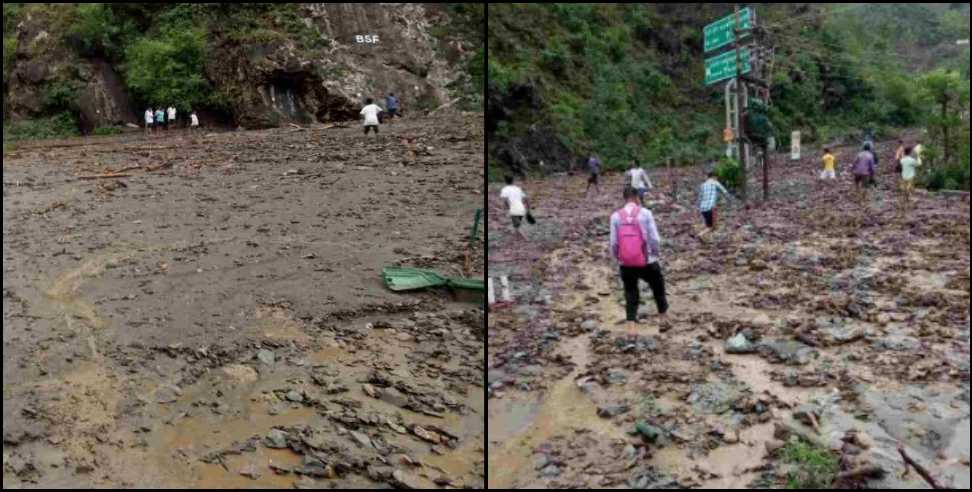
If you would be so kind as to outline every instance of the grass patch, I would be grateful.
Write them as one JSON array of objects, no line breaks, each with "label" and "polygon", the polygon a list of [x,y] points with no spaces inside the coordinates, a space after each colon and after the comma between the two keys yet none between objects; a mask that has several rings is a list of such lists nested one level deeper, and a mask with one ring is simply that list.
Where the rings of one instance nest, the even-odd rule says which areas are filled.
[{"label": "grass patch", "polygon": [[837,457],[825,449],[819,448],[801,441],[795,441],[789,443],[783,450],[782,456],[785,463],[794,466],[787,477],[787,489],[793,490],[810,489],[831,489],[838,474],[839,466]]},{"label": "grass patch", "polygon": [[124,133],[125,129],[120,126],[103,126],[95,129],[92,133],[95,136],[107,136],[118,135]]},{"label": "grass patch", "polygon": [[80,136],[80,133],[76,117],[70,113],[64,113],[47,118],[19,121],[3,125],[3,143],[27,140],[35,140],[65,138]]}]

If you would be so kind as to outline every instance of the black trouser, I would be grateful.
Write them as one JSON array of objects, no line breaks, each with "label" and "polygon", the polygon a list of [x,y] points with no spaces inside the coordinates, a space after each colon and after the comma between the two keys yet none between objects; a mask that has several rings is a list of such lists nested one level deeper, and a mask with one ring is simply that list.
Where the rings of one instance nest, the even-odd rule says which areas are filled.
[{"label": "black trouser", "polygon": [[625,289],[627,322],[637,322],[638,307],[640,302],[639,281],[644,279],[651,287],[659,314],[665,314],[669,307],[666,297],[663,273],[658,263],[653,263],[643,267],[620,267],[622,281]]}]

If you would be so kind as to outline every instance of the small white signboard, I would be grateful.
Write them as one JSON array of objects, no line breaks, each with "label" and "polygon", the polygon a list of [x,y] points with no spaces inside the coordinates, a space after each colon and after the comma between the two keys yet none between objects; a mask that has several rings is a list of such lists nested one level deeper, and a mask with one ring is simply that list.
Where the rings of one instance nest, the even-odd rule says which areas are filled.
[{"label": "small white signboard", "polygon": [[791,136],[791,160],[796,161],[801,159],[801,135],[799,131],[794,131]]}]

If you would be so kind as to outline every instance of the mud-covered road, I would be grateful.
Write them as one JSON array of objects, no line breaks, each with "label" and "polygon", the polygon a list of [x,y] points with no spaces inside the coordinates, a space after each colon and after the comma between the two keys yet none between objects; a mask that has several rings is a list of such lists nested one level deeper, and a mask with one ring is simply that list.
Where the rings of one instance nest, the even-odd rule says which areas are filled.
[{"label": "mud-covered road", "polygon": [[[484,318],[481,304],[458,302],[443,291],[396,295],[382,286],[381,268],[396,265],[430,268],[451,276],[462,276],[468,234],[477,208],[482,208],[484,180],[482,114],[457,114],[402,120],[383,128],[383,140],[364,139],[358,126],[204,134],[175,133],[158,139],[135,135],[19,145],[3,157],[3,488],[70,487],[360,488],[402,486],[476,487],[484,483]],[[483,278],[483,243],[473,248],[473,276]],[[127,178],[78,179],[120,170]]]},{"label": "mud-covered road", "polygon": [[[623,295],[614,261],[607,256],[608,215],[621,205],[621,176],[607,177],[603,195],[584,201],[585,176],[564,176],[521,184],[533,203],[537,226],[525,228],[529,243],[517,243],[498,197],[499,187],[489,187],[489,277],[509,276],[515,303],[490,311],[488,318],[488,483],[491,488],[785,488],[794,469],[779,452],[793,435],[835,452],[844,473],[837,487],[930,488],[915,470],[905,466],[898,445],[943,484],[969,488],[969,195],[934,195],[919,191],[915,207],[901,217],[896,212],[890,163],[884,165],[879,188],[864,211],[850,200],[851,179],[845,172],[834,185],[819,185],[817,154],[795,163],[775,160],[773,201],[744,210],[736,204],[721,212],[721,229],[710,243],[699,242],[693,231],[701,220],[694,208],[697,187],[705,178],[701,168],[655,171],[652,207],[663,240],[662,253],[671,307],[667,321],[658,321],[648,287],[643,285],[642,322],[633,330],[624,325]],[[856,149],[838,148],[838,159],[845,170]],[[883,163],[891,162],[891,144],[882,145]]]}]

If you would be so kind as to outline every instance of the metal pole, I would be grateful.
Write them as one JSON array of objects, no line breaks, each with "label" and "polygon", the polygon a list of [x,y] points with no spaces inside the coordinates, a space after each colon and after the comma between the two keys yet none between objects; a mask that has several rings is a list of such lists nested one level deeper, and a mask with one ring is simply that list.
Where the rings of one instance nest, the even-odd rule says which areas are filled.
[{"label": "metal pole", "polygon": [[739,121],[739,125],[736,137],[740,157],[741,181],[741,185],[740,194],[742,201],[746,202],[748,195],[747,191],[748,187],[747,157],[744,142],[745,132],[745,127],[742,115],[743,106],[742,101],[742,94],[745,89],[742,83],[741,78],[742,65],[741,64],[741,45],[740,40],[741,32],[741,17],[739,4],[735,4],[734,8],[735,12],[736,25],[734,31],[734,44],[736,55],[736,112]]}]

